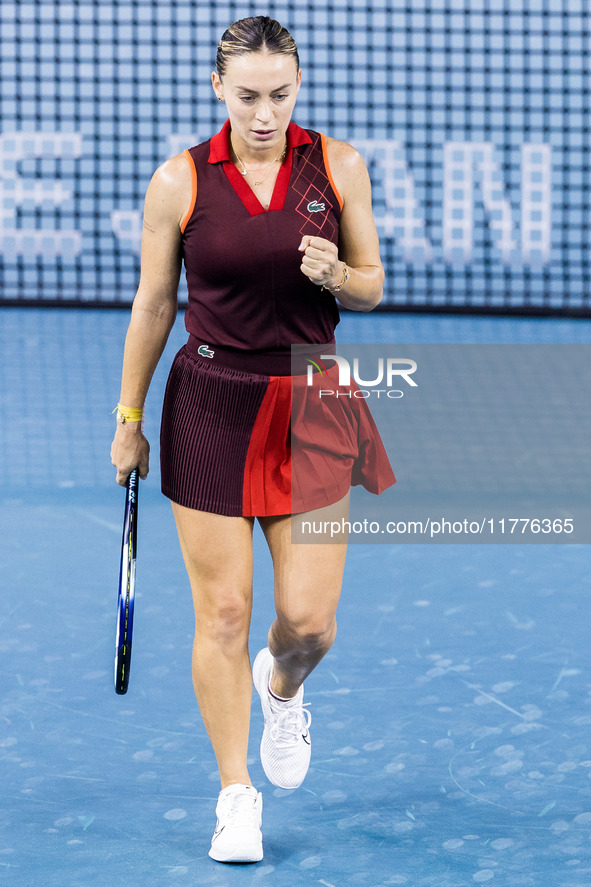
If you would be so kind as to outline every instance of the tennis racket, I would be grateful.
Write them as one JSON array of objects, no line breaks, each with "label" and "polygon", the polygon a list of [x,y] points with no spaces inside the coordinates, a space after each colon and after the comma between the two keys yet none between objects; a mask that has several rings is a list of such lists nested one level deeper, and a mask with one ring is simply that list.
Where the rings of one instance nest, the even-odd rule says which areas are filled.
[{"label": "tennis racket", "polygon": [[139,475],[137,467],[130,474],[127,483],[123,527],[118,596],[114,679],[116,694],[123,695],[127,692],[130,672],[132,643],[135,585],[137,538],[138,507]]}]

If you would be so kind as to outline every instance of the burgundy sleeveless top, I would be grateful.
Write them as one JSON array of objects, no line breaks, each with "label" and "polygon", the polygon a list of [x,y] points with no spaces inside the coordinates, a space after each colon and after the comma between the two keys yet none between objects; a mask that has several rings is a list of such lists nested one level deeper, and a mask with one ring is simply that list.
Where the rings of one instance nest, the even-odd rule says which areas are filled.
[{"label": "burgundy sleeveless top", "polygon": [[221,131],[211,139],[187,151],[193,170],[193,201],[181,227],[183,256],[187,277],[189,300],[185,323],[195,345],[203,344],[223,354],[264,355],[271,359],[270,366],[289,367],[290,345],[300,343],[322,344],[332,342],[339,315],[335,297],[308,280],[300,269],[302,255],[298,249],[303,235],[317,235],[338,244],[338,227],[342,202],[331,176],[327,160],[325,137],[320,133],[304,130],[290,122],[287,133],[287,153],[278,175],[269,209],[265,210],[244,178],[231,161],[229,143],[230,125],[228,120]]}]

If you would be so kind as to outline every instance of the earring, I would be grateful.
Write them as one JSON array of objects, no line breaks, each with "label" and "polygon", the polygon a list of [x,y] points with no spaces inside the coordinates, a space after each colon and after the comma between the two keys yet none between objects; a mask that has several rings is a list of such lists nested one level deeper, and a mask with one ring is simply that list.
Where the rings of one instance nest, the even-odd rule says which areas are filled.
[{"label": "earring", "polygon": [[224,102],[223,97],[218,96],[217,99],[218,97],[218,101],[223,102],[223,100]]}]

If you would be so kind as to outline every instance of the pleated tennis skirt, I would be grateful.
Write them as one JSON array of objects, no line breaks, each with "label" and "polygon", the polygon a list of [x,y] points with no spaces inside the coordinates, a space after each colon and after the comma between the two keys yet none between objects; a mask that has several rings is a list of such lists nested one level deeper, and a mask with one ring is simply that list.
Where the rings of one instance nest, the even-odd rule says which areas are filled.
[{"label": "pleated tennis skirt", "polygon": [[377,495],[396,481],[376,425],[364,399],[352,397],[318,398],[317,387],[308,388],[305,376],[259,374],[223,364],[216,349],[216,361],[200,356],[190,342],[177,353],[168,378],[162,413],[160,444],[162,493],[174,502],[193,509],[230,516],[265,516],[301,513],[335,503],[344,497],[351,486],[360,484]]}]

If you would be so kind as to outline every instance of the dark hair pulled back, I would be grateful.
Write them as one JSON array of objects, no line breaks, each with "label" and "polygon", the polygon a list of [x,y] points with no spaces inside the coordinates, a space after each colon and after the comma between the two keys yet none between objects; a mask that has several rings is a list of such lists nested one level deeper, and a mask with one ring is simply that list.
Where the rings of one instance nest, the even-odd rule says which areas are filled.
[{"label": "dark hair pulled back", "polygon": [[275,54],[292,55],[299,70],[299,56],[296,44],[291,35],[279,22],[267,16],[256,16],[242,19],[231,25],[224,33],[217,47],[216,64],[216,69],[220,77],[225,74],[229,60],[234,56],[252,52],[266,51]]}]

